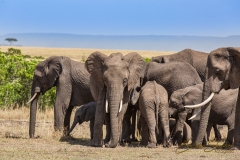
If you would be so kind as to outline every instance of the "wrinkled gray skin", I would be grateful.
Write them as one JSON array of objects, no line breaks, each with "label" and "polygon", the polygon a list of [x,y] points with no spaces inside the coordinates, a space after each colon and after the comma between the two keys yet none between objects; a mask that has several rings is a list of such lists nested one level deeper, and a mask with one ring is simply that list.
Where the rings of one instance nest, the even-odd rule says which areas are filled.
[{"label": "wrinkled gray skin", "polygon": [[[202,83],[202,82],[196,70],[192,66],[187,63],[183,62],[175,62],[163,63],[149,62],[147,65],[144,78],[144,84],[148,81],[152,81],[154,80],[159,84],[163,86],[167,91],[168,92],[168,96],[170,99],[171,94],[175,91],[186,87],[195,85],[196,84]],[[196,131],[196,133],[194,132],[192,133],[192,137],[196,137],[196,136],[198,129],[198,124],[199,120],[195,119],[194,118],[192,126],[195,127],[191,130]],[[173,135],[179,137],[178,135],[179,133],[182,138],[182,130],[179,130],[183,127],[179,127],[179,129],[174,131]],[[177,124],[179,124],[181,119],[177,119]],[[198,113],[196,109],[193,113],[193,114]]]},{"label": "wrinkled gray skin", "polygon": [[79,124],[80,125],[84,122],[88,122],[90,119],[90,126],[91,140],[93,137],[93,130],[95,118],[96,105],[97,106],[96,102],[91,102],[89,103],[88,103],[79,107],[76,111],[73,123],[70,129],[67,134],[69,137],[69,135],[75,127],[78,122]]},{"label": "wrinkled gray skin", "polygon": [[[181,51],[174,54],[168,55],[159,56],[155,57],[152,58],[151,62],[164,63],[166,63],[174,61],[180,61],[185,62],[189,64],[195,68],[199,75],[202,81],[204,82],[205,78],[205,69],[207,64],[207,60],[209,53],[208,53],[197,51],[190,49],[185,49]],[[218,140],[222,138],[221,137],[220,133],[217,129],[217,127],[214,123],[213,128],[214,126],[215,135],[216,135]],[[181,144],[181,137],[179,137],[180,142]],[[177,128],[182,126],[176,126]],[[177,135],[175,136],[180,136],[181,135]],[[176,124],[179,125],[179,124],[180,123]],[[210,127],[209,129],[211,130]],[[175,118],[177,118],[176,116]],[[174,137],[176,138],[178,137]],[[174,142],[174,139],[173,140]]]},{"label": "wrinkled gray skin", "polygon": [[181,51],[174,54],[168,55],[159,56],[155,57],[152,58],[151,62],[164,63],[166,63],[174,61],[182,61],[187,63],[194,67],[197,71],[202,81],[206,80],[205,79],[205,70],[207,62],[208,53],[197,51],[189,49],[185,49]]},{"label": "wrinkled gray skin", "polygon": [[30,111],[30,115],[29,134],[30,138],[34,137],[36,118],[37,103],[40,93],[44,94],[47,91],[56,85],[56,97],[54,105],[54,129],[57,131],[61,131],[64,127],[65,131],[64,134],[67,132],[70,126],[70,118],[72,110],[74,106],[79,106],[85,104],[94,100],[91,94],[89,82],[90,82],[90,75],[84,67],[84,63],[77,62],[65,57],[56,56],[52,56],[41,62],[37,64],[34,73],[31,94],[31,98],[36,92],[38,96],[31,102]]},{"label": "wrinkled gray skin", "polygon": [[[139,107],[141,115],[142,137],[142,139],[141,144],[146,146],[150,148],[155,148],[157,143],[156,135],[155,131],[157,130],[158,133],[158,128],[163,128],[164,133],[164,137],[163,146],[165,147],[169,147],[171,146],[170,137],[169,125],[168,110],[168,94],[166,90],[160,85],[158,84],[154,81],[149,81],[142,87],[136,87],[133,92],[131,99],[132,104],[135,105],[139,98]],[[150,142],[148,145],[148,138]]]},{"label": "wrinkled gray skin", "polygon": [[[205,100],[209,97],[211,93],[219,93],[221,89],[235,89],[240,87],[240,49],[238,48],[229,47],[227,48],[219,48],[210,52],[209,56],[208,57],[206,69],[205,74],[205,78],[203,90],[203,100]],[[196,146],[202,144],[203,139],[207,126],[211,108],[211,102],[206,105],[202,107],[201,108],[201,118],[200,125],[195,144]],[[240,124],[239,126],[240,120],[240,97],[239,99],[240,93],[238,97],[236,108],[235,116],[234,139],[234,145],[236,148],[240,148]]]},{"label": "wrinkled gray skin", "polygon": [[[212,104],[208,121],[214,124],[225,125],[229,126],[228,127],[228,135],[225,143],[229,144],[233,144],[233,136],[234,128],[235,114],[236,104],[238,92],[238,89],[232,90],[224,90],[224,89],[214,96],[212,100]],[[203,83],[194,86],[190,86],[176,91],[171,95],[169,102],[169,108],[175,108],[178,110],[178,114],[184,115],[186,115],[179,118],[182,118],[181,122],[183,122],[186,120],[187,114],[191,114],[193,109],[191,108],[184,108],[185,105],[193,105],[198,104],[202,102]],[[183,124],[180,125],[183,126]]]},{"label": "wrinkled gray skin", "polygon": [[[182,141],[185,142],[189,142],[187,141],[191,140],[192,134],[191,127],[185,122],[184,121],[183,130],[183,137]],[[171,134],[174,130],[176,126],[176,120],[172,118],[170,118],[169,121],[170,132]]]},{"label": "wrinkled gray skin", "polygon": [[[146,65],[145,61],[137,52],[130,53],[124,56],[120,53],[114,53],[109,56],[107,56],[99,52],[93,52],[88,58],[85,63],[85,66],[90,74],[90,86],[91,92],[94,98],[97,103],[95,118],[94,131],[93,138],[90,145],[97,147],[102,147],[103,143],[102,139],[103,137],[103,133],[102,129],[104,120],[105,119],[106,123],[107,135],[105,141],[105,146],[114,148],[118,144],[121,131],[122,127],[122,123],[124,115],[127,110],[128,104],[130,100],[130,94],[133,88],[140,85],[140,79],[143,78]],[[106,115],[106,100],[108,100],[108,112]],[[121,100],[122,100],[122,108],[120,112],[119,112]]]}]

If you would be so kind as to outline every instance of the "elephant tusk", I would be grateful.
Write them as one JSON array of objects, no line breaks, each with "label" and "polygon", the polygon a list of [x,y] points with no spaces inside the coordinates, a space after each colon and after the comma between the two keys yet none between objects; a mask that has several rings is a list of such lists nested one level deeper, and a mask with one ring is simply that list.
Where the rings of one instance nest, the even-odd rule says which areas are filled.
[{"label": "elephant tusk", "polygon": [[121,99],[119,111],[120,113],[122,109],[122,101]]},{"label": "elephant tusk", "polygon": [[35,93],[33,97],[29,100],[30,101],[26,103],[28,104],[34,100],[34,99],[37,95],[37,93]]},{"label": "elephant tusk", "polygon": [[195,105],[187,105],[183,107],[187,108],[197,108],[205,105],[210,102],[213,97],[215,94],[216,93],[211,93],[211,94],[208,99],[207,99],[203,102],[199,104]]},{"label": "elephant tusk", "polygon": [[106,97],[106,102],[105,103],[106,113],[108,113],[108,105],[107,94]]},{"label": "elephant tusk", "polygon": [[199,111],[194,115],[187,120],[191,120],[195,118],[201,111],[202,110]]}]

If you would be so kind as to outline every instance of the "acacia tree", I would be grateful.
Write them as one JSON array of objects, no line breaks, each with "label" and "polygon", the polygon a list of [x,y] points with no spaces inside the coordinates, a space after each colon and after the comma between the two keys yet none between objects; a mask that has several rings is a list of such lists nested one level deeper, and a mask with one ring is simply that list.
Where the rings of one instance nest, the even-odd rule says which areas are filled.
[{"label": "acacia tree", "polygon": [[16,42],[18,40],[14,38],[6,38],[5,41],[8,41],[10,44],[11,47],[12,42]]}]

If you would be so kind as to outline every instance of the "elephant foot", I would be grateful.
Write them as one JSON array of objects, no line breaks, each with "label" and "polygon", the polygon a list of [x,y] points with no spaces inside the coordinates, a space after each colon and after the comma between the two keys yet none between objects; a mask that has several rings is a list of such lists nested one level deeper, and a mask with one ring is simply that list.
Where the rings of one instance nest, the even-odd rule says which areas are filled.
[{"label": "elephant foot", "polygon": [[93,138],[93,140],[91,140],[91,146],[96,147],[102,147],[102,140],[97,140]]},{"label": "elephant foot", "polygon": [[114,148],[119,144],[113,144],[110,142],[109,142],[105,144],[105,147],[108,148]]},{"label": "elephant foot", "polygon": [[173,144],[171,139],[162,145],[164,146],[162,147],[166,148],[167,147],[168,148],[172,146],[172,144]]},{"label": "elephant foot", "polygon": [[142,146],[147,146],[148,144],[148,142],[145,142],[141,141],[140,144]]},{"label": "elephant foot", "polygon": [[149,148],[156,148],[156,143],[150,143],[146,146]]},{"label": "elephant foot", "polygon": [[231,144],[234,144],[228,141],[227,141],[220,147],[222,148],[226,148],[224,149],[231,148],[234,146]]},{"label": "elephant foot", "polygon": [[133,142],[137,142],[139,141],[135,138],[130,140]]}]

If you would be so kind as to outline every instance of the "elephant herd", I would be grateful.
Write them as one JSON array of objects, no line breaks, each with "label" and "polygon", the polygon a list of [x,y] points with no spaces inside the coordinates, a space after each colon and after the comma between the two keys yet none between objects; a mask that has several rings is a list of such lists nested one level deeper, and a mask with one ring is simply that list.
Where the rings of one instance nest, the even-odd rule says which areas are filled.
[{"label": "elephant herd", "polygon": [[[175,144],[180,145],[186,140],[192,139],[192,147],[197,147],[200,145],[206,145],[212,126],[215,132],[216,138],[221,138],[217,125],[228,125],[228,135],[224,145],[232,145],[236,148],[240,147],[240,100],[238,96],[240,84],[240,48],[227,47],[225,48],[219,48],[209,53],[201,52],[187,49],[171,55],[153,57],[151,62],[147,63],[138,53],[134,52],[128,54],[124,56],[120,53],[114,53],[109,56],[99,52],[92,53],[87,59],[85,63],[77,62],[65,57],[56,56],[50,57],[36,65],[33,80],[31,94],[29,134],[30,138],[34,137],[36,118],[37,103],[39,95],[43,94],[54,86],[56,86],[56,97],[54,107],[54,129],[69,135],[77,123],[81,124],[82,122],[90,120],[91,142],[91,146],[98,147],[104,146],[114,148],[120,143],[125,142],[131,142],[131,136],[135,140],[135,123],[137,118],[138,128],[141,132],[142,139],[141,144],[150,148],[155,148],[158,143],[163,143],[164,148]],[[74,106],[82,106],[77,109],[72,126],[70,130],[70,117]],[[103,125],[106,124],[106,136],[103,141]]]}]

